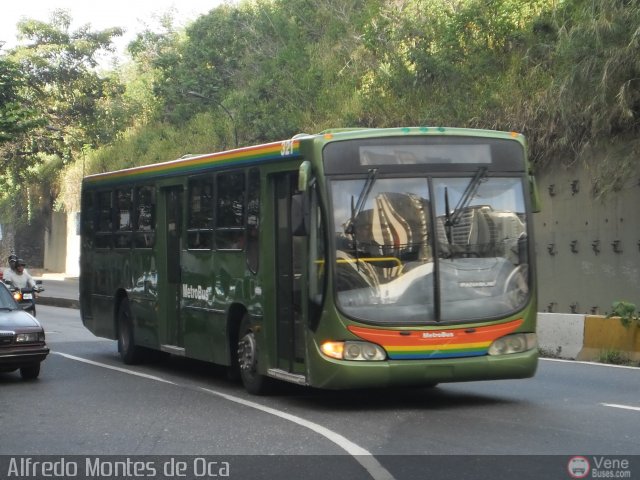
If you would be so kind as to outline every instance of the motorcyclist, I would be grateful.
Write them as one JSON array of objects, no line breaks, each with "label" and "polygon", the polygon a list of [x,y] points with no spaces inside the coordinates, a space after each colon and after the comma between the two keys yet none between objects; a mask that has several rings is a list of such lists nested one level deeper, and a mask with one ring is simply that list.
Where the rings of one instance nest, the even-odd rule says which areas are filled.
[{"label": "motorcyclist", "polygon": [[8,269],[4,274],[4,281],[10,281],[14,287],[21,289],[28,288],[36,288],[36,282],[31,276],[25,268],[26,262],[22,259],[18,258],[15,262],[15,270]]},{"label": "motorcyclist", "polygon": [[15,254],[11,254],[8,258],[9,267],[4,269],[3,274],[3,279],[8,279],[15,270],[16,268],[16,263],[18,259],[18,258]]}]

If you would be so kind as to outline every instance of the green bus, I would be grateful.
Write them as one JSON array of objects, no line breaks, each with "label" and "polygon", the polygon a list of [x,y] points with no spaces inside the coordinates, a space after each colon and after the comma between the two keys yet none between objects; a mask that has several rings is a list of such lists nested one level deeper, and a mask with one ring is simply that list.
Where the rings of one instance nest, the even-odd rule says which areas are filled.
[{"label": "green bus", "polygon": [[523,378],[534,376],[538,359],[536,328],[536,291],[531,213],[537,211],[538,197],[528,163],[524,136],[516,133],[469,129],[415,127],[382,129],[334,129],[314,135],[300,134],[288,140],[88,176],[82,184],[80,301],[82,322],[95,335],[116,340],[124,363],[139,363],[150,349],[227,366],[252,394],[265,393],[278,380],[319,388],[336,389],[402,386],[431,386],[443,382]]}]

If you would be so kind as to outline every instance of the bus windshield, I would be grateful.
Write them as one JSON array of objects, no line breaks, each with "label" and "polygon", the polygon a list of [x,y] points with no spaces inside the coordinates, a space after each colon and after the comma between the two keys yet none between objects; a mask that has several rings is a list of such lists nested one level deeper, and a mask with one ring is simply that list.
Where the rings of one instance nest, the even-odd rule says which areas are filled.
[{"label": "bus windshield", "polygon": [[471,172],[466,176],[447,177],[407,176],[398,178],[376,175],[355,179],[334,179],[331,183],[335,240],[335,281],[338,307],[347,315],[363,322],[387,324],[421,324],[445,321],[449,323],[483,320],[508,314],[524,306],[529,297],[529,279],[527,233],[523,185],[520,177],[486,176],[486,170],[481,167],[477,172]]}]

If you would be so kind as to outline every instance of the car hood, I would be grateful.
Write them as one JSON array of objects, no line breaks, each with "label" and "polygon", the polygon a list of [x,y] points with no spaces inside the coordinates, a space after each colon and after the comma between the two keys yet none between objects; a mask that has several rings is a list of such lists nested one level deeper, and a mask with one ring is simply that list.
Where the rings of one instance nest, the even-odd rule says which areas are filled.
[{"label": "car hood", "polygon": [[6,311],[0,310],[0,330],[12,330],[18,328],[40,327],[40,324],[34,317],[20,309],[10,311]]}]

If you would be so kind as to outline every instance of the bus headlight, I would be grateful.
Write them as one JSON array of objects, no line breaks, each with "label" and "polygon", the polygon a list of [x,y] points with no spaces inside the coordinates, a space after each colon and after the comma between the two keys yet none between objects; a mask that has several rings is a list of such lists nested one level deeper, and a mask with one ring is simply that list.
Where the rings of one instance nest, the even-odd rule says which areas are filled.
[{"label": "bus headlight", "polygon": [[326,341],[321,346],[321,350],[326,356],[337,359],[342,360],[369,361],[379,361],[386,360],[387,356],[383,348],[378,345],[372,343],[359,341]]},{"label": "bus headlight", "polygon": [[517,334],[507,335],[496,340],[492,343],[488,351],[488,355],[501,355],[525,352],[526,351],[533,349],[537,347],[537,335],[534,333],[519,333]]}]

